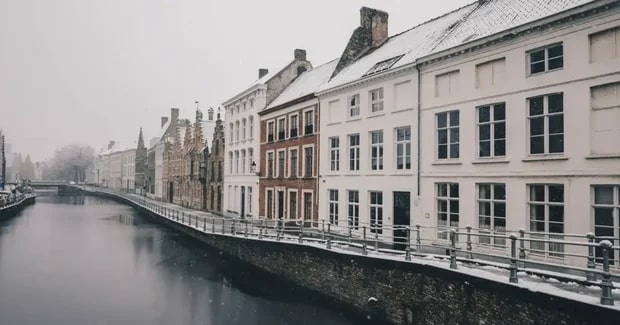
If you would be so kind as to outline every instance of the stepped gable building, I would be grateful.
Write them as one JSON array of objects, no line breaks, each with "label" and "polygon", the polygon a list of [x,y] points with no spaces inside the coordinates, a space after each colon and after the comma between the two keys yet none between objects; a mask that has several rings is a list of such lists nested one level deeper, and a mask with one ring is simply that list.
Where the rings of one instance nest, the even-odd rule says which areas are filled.
[{"label": "stepped gable building", "polygon": [[223,211],[222,209],[224,182],[223,184],[224,173],[225,145],[225,136],[224,123],[218,110],[216,122],[211,144],[211,149],[205,146],[203,155],[206,159],[206,164],[205,169],[206,173],[205,177],[207,190],[206,209],[210,212],[221,215]]},{"label": "stepped gable building", "polygon": [[135,185],[136,193],[142,194],[146,191],[147,187],[146,179],[147,155],[147,150],[145,146],[143,137],[142,128],[140,128],[137,147],[135,155]]},{"label": "stepped gable building", "polygon": [[161,117],[161,127],[159,139],[152,149],[155,151],[155,165],[154,169],[155,179],[154,198],[168,201],[168,194],[174,194],[173,189],[168,182],[168,167],[166,163],[164,163],[167,150],[171,148],[176,138],[177,129],[179,124],[179,108],[171,108],[170,118],[166,117]]},{"label": "stepped gable building", "polygon": [[309,70],[313,67],[307,59],[305,50],[296,49],[292,61],[276,72],[270,72],[266,69],[259,69],[258,80],[249,87],[223,103],[225,110],[225,119],[228,124],[224,170],[224,191],[223,210],[228,214],[245,217],[258,217],[258,187],[259,177],[256,173],[260,170],[260,160],[258,156],[260,148],[260,132],[258,124],[259,118],[258,113],[264,109],[294,80],[305,71]]},{"label": "stepped gable building", "polygon": [[259,113],[260,119],[260,156],[262,160],[260,164],[259,199],[259,215],[271,219],[276,219],[288,222],[298,222],[302,219],[305,226],[317,225],[319,216],[318,205],[318,169],[319,107],[319,102],[314,93],[318,88],[328,81],[338,63],[337,59],[303,73],[296,78],[275,100]]},{"label": "stepped gable building", "polygon": [[[594,232],[598,236],[620,236],[620,149],[618,141],[620,112],[620,54],[619,41],[620,2],[604,0],[486,0],[473,3],[392,36],[387,36],[387,14],[367,8],[361,9],[361,24],[351,38],[330,81],[317,92],[320,104],[320,187],[319,211],[329,214],[329,222],[348,222],[359,232],[363,224],[385,239],[404,234],[391,226],[424,226],[421,236],[438,245],[446,244],[446,230],[471,225],[476,233],[474,244],[501,253],[507,246],[504,239],[484,236],[525,230],[547,239],[566,238],[565,234]],[[534,241],[529,248],[543,257],[571,259],[562,245]]]}]

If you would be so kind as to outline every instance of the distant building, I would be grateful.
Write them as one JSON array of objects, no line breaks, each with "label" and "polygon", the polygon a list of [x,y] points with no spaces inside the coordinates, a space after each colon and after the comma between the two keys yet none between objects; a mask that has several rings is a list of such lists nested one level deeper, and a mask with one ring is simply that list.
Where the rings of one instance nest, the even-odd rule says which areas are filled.
[{"label": "distant building", "polygon": [[6,155],[5,157],[6,150],[5,137],[1,129],[0,132],[0,189],[4,189],[4,186],[6,182]]},{"label": "distant building", "polygon": [[135,158],[135,173],[134,186],[137,193],[143,194],[146,189],[146,178],[145,176],[147,164],[147,150],[145,146],[143,137],[142,128],[140,128],[138,140],[138,144],[136,149]]},{"label": "distant building", "polygon": [[218,112],[211,145],[211,149],[205,146],[203,157],[205,153],[207,157],[205,172],[208,174],[204,176],[207,183],[207,211],[218,214],[222,214],[222,205],[224,184],[223,183],[224,176],[223,174],[225,151],[225,135],[224,124],[220,116],[220,112]]},{"label": "distant building", "polygon": [[168,175],[168,171],[164,162],[164,156],[167,150],[175,140],[175,136],[178,124],[179,110],[178,108],[171,108],[170,118],[166,117],[161,117],[161,129],[158,141],[152,149],[155,151],[155,167],[154,171],[155,179],[154,198],[162,200],[166,200],[169,189],[167,182]]}]

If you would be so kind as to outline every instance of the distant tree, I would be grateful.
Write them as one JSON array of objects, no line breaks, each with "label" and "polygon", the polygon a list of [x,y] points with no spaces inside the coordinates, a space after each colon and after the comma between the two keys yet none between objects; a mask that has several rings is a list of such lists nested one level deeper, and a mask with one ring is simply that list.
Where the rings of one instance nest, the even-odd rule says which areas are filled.
[{"label": "distant tree", "polygon": [[91,147],[78,144],[72,144],[63,147],[56,151],[51,161],[49,172],[49,175],[55,180],[72,181],[80,182],[84,181],[86,170],[94,165],[95,157],[95,150]]}]

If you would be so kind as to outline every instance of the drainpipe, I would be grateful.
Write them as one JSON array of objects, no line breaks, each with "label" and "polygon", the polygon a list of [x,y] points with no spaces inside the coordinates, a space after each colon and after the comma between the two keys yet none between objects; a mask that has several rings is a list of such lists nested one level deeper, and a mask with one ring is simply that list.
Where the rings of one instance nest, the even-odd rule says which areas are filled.
[{"label": "drainpipe", "polygon": [[420,197],[420,186],[421,178],[420,174],[421,168],[420,164],[421,162],[420,154],[421,150],[420,148],[421,142],[421,98],[420,100],[421,94],[421,73],[417,62],[415,66],[417,73],[417,196]]}]

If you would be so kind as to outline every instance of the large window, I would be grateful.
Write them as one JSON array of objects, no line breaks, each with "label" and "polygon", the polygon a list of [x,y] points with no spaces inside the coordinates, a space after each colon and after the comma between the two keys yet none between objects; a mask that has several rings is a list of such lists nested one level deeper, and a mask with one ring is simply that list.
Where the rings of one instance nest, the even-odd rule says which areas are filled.
[{"label": "large window", "polygon": [[246,150],[241,150],[241,173],[244,174],[246,173]]},{"label": "large window", "polygon": [[273,152],[269,152],[267,155],[267,177],[272,178],[273,176],[273,171],[274,165],[273,167],[274,161],[274,154]]},{"label": "large window", "polygon": [[[506,229],[506,197],[505,184],[490,184],[484,183],[478,185],[478,214],[480,234],[488,233],[494,235],[505,235]],[[482,244],[488,244],[496,246],[505,246],[506,242],[505,238],[480,236],[478,241]]]},{"label": "large window", "polygon": [[235,122],[236,139],[235,139],[237,142],[240,141],[240,122],[238,121]]},{"label": "large window", "polygon": [[286,135],[286,119],[284,118],[278,120],[278,140],[284,140]]},{"label": "large window", "polygon": [[290,157],[290,162],[289,177],[295,178],[299,175],[297,175],[298,157],[298,150],[296,149],[291,149],[289,153]]},{"label": "large window", "polygon": [[348,114],[349,112],[349,117],[355,117],[360,115],[360,101],[359,94],[355,94],[349,98],[349,109]]},{"label": "large window", "polygon": [[329,220],[330,224],[337,225],[338,225],[338,190],[330,190],[328,191],[329,201]]},{"label": "large window", "polygon": [[290,118],[289,123],[290,133],[290,137],[293,138],[298,136],[298,116],[296,115],[291,115]]},{"label": "large window", "polygon": [[555,70],[563,67],[564,60],[563,59],[563,44],[555,44],[544,48],[533,50],[529,52],[529,73],[533,74]]},{"label": "large window", "polygon": [[297,218],[297,195],[298,195],[296,191],[290,191],[289,194],[289,219],[294,220],[298,219]]},{"label": "large window", "polygon": [[349,170],[354,171],[358,171],[360,164],[360,135],[358,134],[348,135],[349,145]]},{"label": "large window", "polygon": [[235,151],[235,173],[238,174],[239,174],[239,151]]},{"label": "large window", "polygon": [[359,191],[351,190],[347,191],[348,195],[348,225],[354,228],[354,229],[358,229],[359,225]]},{"label": "large window", "polygon": [[411,169],[411,131],[410,127],[402,127],[396,129],[396,166],[397,170],[406,170]]},{"label": "large window", "polygon": [[459,111],[450,111],[446,112],[438,113],[436,117],[437,119],[437,123],[438,159],[454,159],[459,158]]},{"label": "large window", "polygon": [[313,175],[313,147],[308,147],[304,148],[304,177],[312,177]]},{"label": "large window", "polygon": [[231,152],[233,151],[229,152],[229,173],[232,174],[233,172],[233,152]]},{"label": "large window", "polygon": [[248,158],[247,162],[248,164],[248,168],[250,168],[250,172],[251,171],[253,160],[253,150],[254,149],[250,148],[248,150]]},{"label": "large window", "polygon": [[[234,143],[234,136],[233,138],[234,130],[234,125],[235,124],[231,123],[229,125],[229,141],[230,143]],[[232,113],[232,110],[231,111]]]},{"label": "large window", "polygon": [[266,206],[266,216],[268,219],[272,219],[273,217],[273,190],[269,189],[267,190],[266,191],[267,195]]},{"label": "large window", "polygon": [[438,238],[443,239],[449,239],[448,233],[450,229],[459,227],[459,183],[437,183],[436,186],[437,221],[438,229]]},{"label": "large window", "polygon": [[559,93],[529,98],[529,113],[528,117],[529,121],[529,153],[533,155],[538,154],[564,153],[564,130],[563,107],[563,94]]},{"label": "large window", "polygon": [[247,188],[247,213],[250,214],[252,213],[252,188],[253,187],[249,186]]},{"label": "large window", "polygon": [[286,162],[285,157],[285,151],[283,150],[278,152],[278,177],[282,178],[285,177],[285,166]]},{"label": "large window", "polygon": [[247,125],[247,121],[244,117],[244,119],[242,119],[242,140],[245,140],[247,137],[246,131]]},{"label": "large window", "polygon": [[370,191],[370,206],[369,204],[370,212],[370,216],[371,232],[376,233],[382,234],[383,218],[383,193],[379,191]]},{"label": "large window", "polygon": [[311,110],[304,112],[304,134],[307,135],[312,134],[314,131],[314,112]]},{"label": "large window", "polygon": [[[530,219],[530,225],[531,237],[535,238],[556,239],[563,239],[564,227],[564,186],[560,184],[529,184],[529,202],[528,200]],[[561,256],[564,249],[563,244],[540,242],[534,241],[530,243],[530,247],[533,253],[542,254],[553,256]]]},{"label": "large window", "polygon": [[369,93],[370,100],[371,110],[372,113],[383,111],[384,106],[383,105],[383,88],[377,88],[379,89],[371,90]]},{"label": "large window", "polygon": [[253,137],[253,131],[254,133],[253,124],[253,118],[251,115],[249,118],[249,138],[252,139]]},{"label": "large window", "polygon": [[339,169],[339,137],[331,137],[328,139],[330,146],[330,171],[338,171]]},{"label": "large window", "polygon": [[478,153],[480,158],[495,157],[504,157],[506,154],[506,131],[505,108],[505,103],[499,103],[497,104],[489,105],[478,107],[478,144],[479,148]]},{"label": "large window", "polygon": [[374,131],[370,133],[371,142],[371,146],[370,150],[371,154],[371,170],[383,170],[383,131]]},{"label": "large window", "polygon": [[[593,204],[592,204],[594,223],[594,231],[597,241],[608,240],[612,242],[615,247],[619,244],[620,230],[620,185],[598,185],[593,187]],[[602,252],[597,248],[597,262],[602,264]],[[612,250],[609,255],[613,259],[615,255]]]},{"label": "large window", "polygon": [[304,217],[304,221],[308,221],[312,220],[312,193],[308,192],[304,192],[303,195],[303,205]]},{"label": "large window", "polygon": [[268,122],[268,130],[267,141],[269,142],[273,142],[274,140],[274,122]]}]

